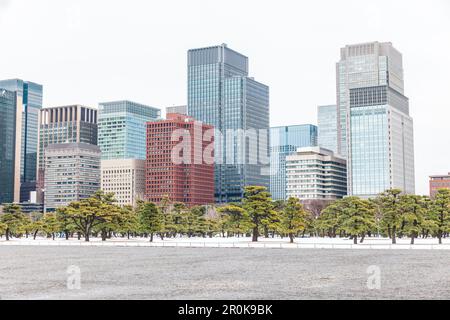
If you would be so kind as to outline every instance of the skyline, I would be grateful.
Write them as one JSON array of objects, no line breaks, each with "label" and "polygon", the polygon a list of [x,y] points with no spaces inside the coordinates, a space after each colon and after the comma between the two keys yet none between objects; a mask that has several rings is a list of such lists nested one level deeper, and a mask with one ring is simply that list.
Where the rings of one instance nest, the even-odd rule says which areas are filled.
[{"label": "skyline", "polygon": [[[168,106],[187,104],[186,80],[186,55],[188,49],[224,43],[250,57],[250,74],[271,88],[271,126],[306,124],[317,124],[317,106],[336,103],[335,63],[339,60],[339,49],[347,44],[372,41],[391,42],[403,54],[405,74],[405,94],[409,97],[415,132],[416,194],[428,194],[428,175],[444,174],[449,171],[450,151],[445,148],[449,141],[446,121],[450,96],[446,79],[450,71],[450,62],[447,56],[450,44],[440,41],[449,37],[450,22],[444,20],[450,9],[448,1],[434,1],[424,7],[417,1],[400,1],[389,4],[389,11],[382,13],[383,1],[360,4],[355,1],[340,1],[337,5],[327,0],[304,7],[290,1],[285,2],[288,8],[281,8],[267,2],[260,2],[261,15],[245,19],[250,13],[250,3],[243,3],[235,24],[214,24],[215,19],[228,17],[227,7],[218,13],[213,13],[216,4],[198,1],[194,4],[204,4],[201,18],[185,17],[174,11],[174,20],[162,20],[157,16],[166,17],[175,2],[183,13],[184,2],[172,1],[154,7],[144,2],[134,1],[135,7],[122,8],[118,3],[110,4],[108,12],[101,11],[102,0],[92,4],[85,1],[43,1],[38,4],[27,1],[1,1],[0,2],[0,28],[28,32],[27,42],[10,32],[3,34],[4,43],[10,43],[2,52],[0,61],[1,79],[20,78],[44,84],[44,107],[79,104],[97,107],[99,102],[128,99],[163,109]],[[331,10],[321,12],[324,18],[320,21],[313,20],[325,2]],[[343,10],[333,10],[333,6],[343,9],[347,4],[355,8],[346,15]],[[270,20],[281,11],[287,18],[277,21]],[[115,24],[117,16],[124,17],[123,24]],[[334,28],[336,21],[341,21],[342,29]],[[394,24],[405,28],[391,28],[389,21]],[[249,27],[258,26],[259,34]],[[165,32],[151,32],[169,27]],[[356,12],[362,12],[361,16],[350,16]],[[426,21],[417,22],[424,14]],[[63,39],[61,43],[52,42],[56,39]],[[298,31],[315,29],[308,33]],[[23,17],[16,19],[19,12]],[[209,28],[202,28],[205,22]]]}]

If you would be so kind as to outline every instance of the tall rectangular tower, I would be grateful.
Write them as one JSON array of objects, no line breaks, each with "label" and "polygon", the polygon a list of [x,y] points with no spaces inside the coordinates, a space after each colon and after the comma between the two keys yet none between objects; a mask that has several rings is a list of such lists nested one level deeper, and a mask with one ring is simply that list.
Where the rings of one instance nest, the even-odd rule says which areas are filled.
[{"label": "tall rectangular tower", "polygon": [[[214,155],[208,152],[210,144],[215,142],[210,139],[204,139],[205,135],[213,136],[214,127],[202,123],[188,116],[174,113],[167,115],[167,120],[154,121],[147,124],[147,149],[146,172],[146,186],[145,199],[154,202],[160,202],[166,195],[172,202],[182,202],[189,206],[214,204],[214,167],[212,159]],[[177,159],[178,155],[182,158]],[[181,144],[182,148],[178,149]]]},{"label": "tall rectangular tower", "polygon": [[387,189],[398,188],[407,193],[414,193],[415,189],[414,176],[414,159],[413,122],[409,114],[409,103],[408,98],[404,96],[404,86],[402,60],[402,55],[389,43],[372,42],[363,44],[349,45],[341,49],[341,59],[337,67],[338,152],[347,158],[348,170],[348,193],[355,196],[372,197]]},{"label": "tall rectangular tower", "polygon": [[0,177],[0,204],[4,203],[19,202],[20,198],[20,176],[21,134],[22,106],[21,99],[16,92],[9,91],[4,89],[0,89]]},{"label": "tall rectangular tower", "polygon": [[38,156],[38,167],[37,190],[38,201],[41,203],[43,201],[43,197],[45,170],[45,163],[44,158],[45,150],[48,146],[53,144],[74,143],[84,143],[93,145],[97,145],[97,137],[98,133],[97,124],[97,109],[90,107],[78,105],[71,105],[67,106],[62,106],[46,108],[40,110],[39,123]]},{"label": "tall rectangular tower", "polygon": [[30,192],[36,190],[37,167],[38,129],[38,123],[39,111],[42,107],[43,91],[43,86],[39,84],[18,79],[0,80],[0,87],[9,91],[17,92],[18,100],[22,107],[21,113],[20,130],[18,129],[21,135],[20,154],[20,202],[24,202],[30,200]]},{"label": "tall rectangular tower", "polygon": [[[215,147],[215,198],[218,203],[240,201],[243,195],[243,188],[248,185],[254,185],[269,186],[269,170],[268,166],[269,150],[269,88],[265,85],[256,81],[248,76],[248,58],[224,45],[188,50],[188,114],[198,120],[214,126],[216,130]],[[255,147],[259,150],[255,153],[251,151]]]},{"label": "tall rectangular tower", "polygon": [[102,160],[123,159],[138,159],[145,160],[146,156],[146,122],[159,119],[161,115],[160,109],[125,100],[126,101],[119,101],[103,103],[99,103],[99,118],[98,123],[99,131],[98,144],[102,152]]}]

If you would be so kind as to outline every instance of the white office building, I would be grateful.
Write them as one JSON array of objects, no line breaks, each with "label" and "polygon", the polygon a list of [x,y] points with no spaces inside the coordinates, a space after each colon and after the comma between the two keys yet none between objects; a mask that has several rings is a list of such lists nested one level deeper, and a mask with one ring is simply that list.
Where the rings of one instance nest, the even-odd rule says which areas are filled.
[{"label": "white office building", "polygon": [[287,197],[295,197],[301,200],[333,200],[341,198],[345,196],[347,191],[346,168],[346,161],[343,157],[336,155],[330,150],[319,147],[307,147],[305,148],[298,148],[296,153],[286,157]]}]

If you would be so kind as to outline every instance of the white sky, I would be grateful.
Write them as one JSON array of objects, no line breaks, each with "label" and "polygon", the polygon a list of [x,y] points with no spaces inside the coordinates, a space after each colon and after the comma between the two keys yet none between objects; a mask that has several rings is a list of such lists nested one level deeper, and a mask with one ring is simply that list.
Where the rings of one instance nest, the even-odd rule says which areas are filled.
[{"label": "white sky", "polygon": [[406,95],[410,98],[410,110],[415,123],[416,191],[421,194],[428,194],[428,176],[450,171],[450,48],[450,0],[444,0],[318,0],[305,1],[271,0],[141,0],[0,0],[0,79],[19,78],[44,84],[44,106],[52,106],[78,103],[97,106],[98,102],[120,99],[128,99],[162,108],[186,103],[186,51],[190,48],[227,43],[229,47],[248,56],[250,60],[250,75],[271,87],[271,125],[316,123],[316,105],[335,103],[335,64],[339,59],[339,49],[346,44],[374,41],[390,41],[403,54],[404,62]]}]

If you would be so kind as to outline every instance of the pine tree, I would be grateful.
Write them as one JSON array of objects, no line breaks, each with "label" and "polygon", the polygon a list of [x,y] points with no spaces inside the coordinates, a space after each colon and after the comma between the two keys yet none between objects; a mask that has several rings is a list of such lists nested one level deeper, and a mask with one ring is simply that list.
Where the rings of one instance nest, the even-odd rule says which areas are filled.
[{"label": "pine tree", "polygon": [[150,202],[146,202],[142,204],[138,210],[140,224],[143,231],[150,234],[150,242],[153,242],[153,237],[155,233],[161,232],[161,227],[163,222],[162,218],[162,214],[160,212],[158,208],[154,203]]},{"label": "pine tree", "polygon": [[382,193],[377,197],[376,202],[382,214],[382,225],[387,229],[387,233],[392,240],[392,244],[396,244],[396,240],[398,231],[401,227],[402,223],[404,220],[403,216],[404,212],[402,205],[401,190],[397,189],[391,189]]},{"label": "pine tree", "polygon": [[438,238],[439,244],[442,244],[442,238],[444,234],[450,231],[450,189],[439,189],[431,205],[431,218],[434,222],[436,227],[436,234]]},{"label": "pine tree", "polygon": [[411,238],[411,244],[414,244],[414,240],[419,236],[420,232],[425,221],[425,209],[424,202],[426,197],[415,195],[401,195],[401,203],[404,210],[403,220],[404,218],[403,228],[402,232],[403,232]]},{"label": "pine tree", "polygon": [[307,213],[300,202],[297,198],[290,197],[287,201],[280,215],[280,221],[279,228],[280,232],[288,235],[290,239],[290,243],[293,243],[296,235],[306,227],[306,219]]},{"label": "pine tree", "polygon": [[243,208],[234,204],[230,204],[217,209],[221,216],[224,229],[227,233],[236,234],[240,237],[240,234],[244,234],[250,230],[252,226],[252,223],[248,214]]},{"label": "pine tree", "polygon": [[57,217],[57,213],[46,213],[43,218],[42,221],[42,227],[43,231],[47,234],[47,237],[51,236],[54,241],[55,239],[55,233],[61,230],[61,226]]},{"label": "pine tree", "polygon": [[259,235],[259,230],[262,226],[265,221],[263,220],[268,218],[271,214],[273,210],[273,205],[270,197],[270,193],[268,192],[266,187],[258,186],[247,186],[244,190],[243,208],[246,210],[253,224],[252,239],[253,242],[257,242]]},{"label": "pine tree", "polygon": [[22,231],[20,230],[26,222],[26,218],[22,211],[20,206],[16,204],[8,204],[4,206],[2,215],[0,215],[0,223],[2,223],[4,227],[5,231],[6,240],[9,241],[11,234]]},{"label": "pine tree", "polygon": [[361,236],[361,242],[363,242],[365,235],[369,231],[374,227],[375,223],[375,212],[369,201],[361,199],[357,197],[348,197],[341,200],[340,201],[342,205],[342,211],[339,215],[339,225],[341,229],[353,238],[354,244],[357,244],[357,240],[358,236]]}]

